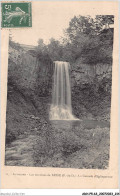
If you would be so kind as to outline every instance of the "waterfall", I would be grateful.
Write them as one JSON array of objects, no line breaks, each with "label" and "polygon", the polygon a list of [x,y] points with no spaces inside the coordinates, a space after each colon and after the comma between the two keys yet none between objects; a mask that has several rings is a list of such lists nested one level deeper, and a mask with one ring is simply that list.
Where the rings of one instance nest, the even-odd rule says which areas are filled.
[{"label": "waterfall", "polygon": [[70,64],[68,62],[56,61],[55,62],[54,79],[53,83],[52,100],[52,104],[50,108],[50,120],[73,120],[77,119],[72,115],[71,96],[71,92],[70,79],[69,72],[70,68]]}]

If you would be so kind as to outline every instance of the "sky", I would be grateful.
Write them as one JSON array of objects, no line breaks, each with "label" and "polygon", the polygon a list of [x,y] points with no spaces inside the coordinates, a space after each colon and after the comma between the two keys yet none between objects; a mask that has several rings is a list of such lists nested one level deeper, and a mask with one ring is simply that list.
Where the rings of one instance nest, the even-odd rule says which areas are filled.
[{"label": "sky", "polygon": [[[12,35],[14,41],[18,43],[30,45],[37,45],[38,39],[42,38],[46,44],[47,43],[48,43],[50,38],[52,37],[56,39],[59,39],[64,35],[63,32],[69,25],[70,20],[76,15],[76,16],[81,15],[91,15],[91,17],[95,17],[95,3],[90,5],[91,1],[89,4],[89,12],[88,10],[88,6],[87,2],[81,3],[83,2],[77,2],[58,1],[48,2],[50,1],[45,2],[40,1],[38,2],[32,2],[32,28],[25,28],[11,29],[10,31]],[[104,10],[103,7],[102,10]],[[97,6],[98,8],[98,3]]]}]

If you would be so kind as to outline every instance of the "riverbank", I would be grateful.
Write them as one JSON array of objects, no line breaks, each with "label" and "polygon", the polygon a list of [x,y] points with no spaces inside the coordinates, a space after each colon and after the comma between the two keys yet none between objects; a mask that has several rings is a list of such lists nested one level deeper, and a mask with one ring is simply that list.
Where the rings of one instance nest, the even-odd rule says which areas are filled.
[{"label": "riverbank", "polygon": [[104,169],[108,167],[109,155],[109,123],[94,121],[96,122],[90,121],[70,122],[66,121],[62,122],[60,121],[48,122],[50,123],[45,122],[41,124],[41,120],[36,118],[39,117],[33,117],[37,119],[34,119],[29,116],[26,121],[32,123],[32,129],[26,130],[24,134],[20,135],[17,139],[6,146],[6,165],[13,166],[20,166],[43,167],[55,167],[87,169],[93,168],[94,169],[98,168],[99,169]]}]

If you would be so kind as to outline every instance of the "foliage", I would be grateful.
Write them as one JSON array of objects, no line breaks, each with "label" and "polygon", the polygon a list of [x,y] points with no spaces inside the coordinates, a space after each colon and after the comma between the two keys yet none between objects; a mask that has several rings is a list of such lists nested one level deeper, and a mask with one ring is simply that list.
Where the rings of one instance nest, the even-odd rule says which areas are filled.
[{"label": "foliage", "polygon": [[48,52],[50,56],[53,61],[58,60],[62,60],[63,52],[63,48],[59,41],[58,41],[53,38],[52,39],[51,37],[50,42],[47,47],[48,47]]},{"label": "foliage", "polygon": [[113,35],[113,29],[109,26],[114,23],[114,16],[112,15],[98,15],[94,18],[89,17],[91,16],[74,16],[71,20],[69,24],[69,26],[65,31],[65,35],[61,42],[52,38],[50,39],[50,43],[46,45],[44,43],[42,39],[39,39],[38,43],[37,52],[43,54],[48,54],[48,55],[53,61],[58,60],[73,62],[75,62],[77,58],[82,58],[84,63],[95,64],[100,62],[103,63],[111,63],[112,59],[112,55]]},{"label": "foliage", "polygon": [[38,42],[37,52],[39,53],[43,53],[43,54],[47,52],[46,49],[46,45],[44,43],[43,39],[39,39]]}]

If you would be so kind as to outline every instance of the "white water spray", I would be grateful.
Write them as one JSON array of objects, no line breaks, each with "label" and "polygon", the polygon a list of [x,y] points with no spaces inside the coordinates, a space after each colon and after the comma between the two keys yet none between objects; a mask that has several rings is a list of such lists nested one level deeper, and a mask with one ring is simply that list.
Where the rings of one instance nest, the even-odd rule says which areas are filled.
[{"label": "white water spray", "polygon": [[70,64],[68,62],[56,61],[55,62],[54,79],[52,97],[52,104],[50,110],[50,120],[77,120],[72,114],[71,98],[71,94],[70,79],[69,74]]}]

